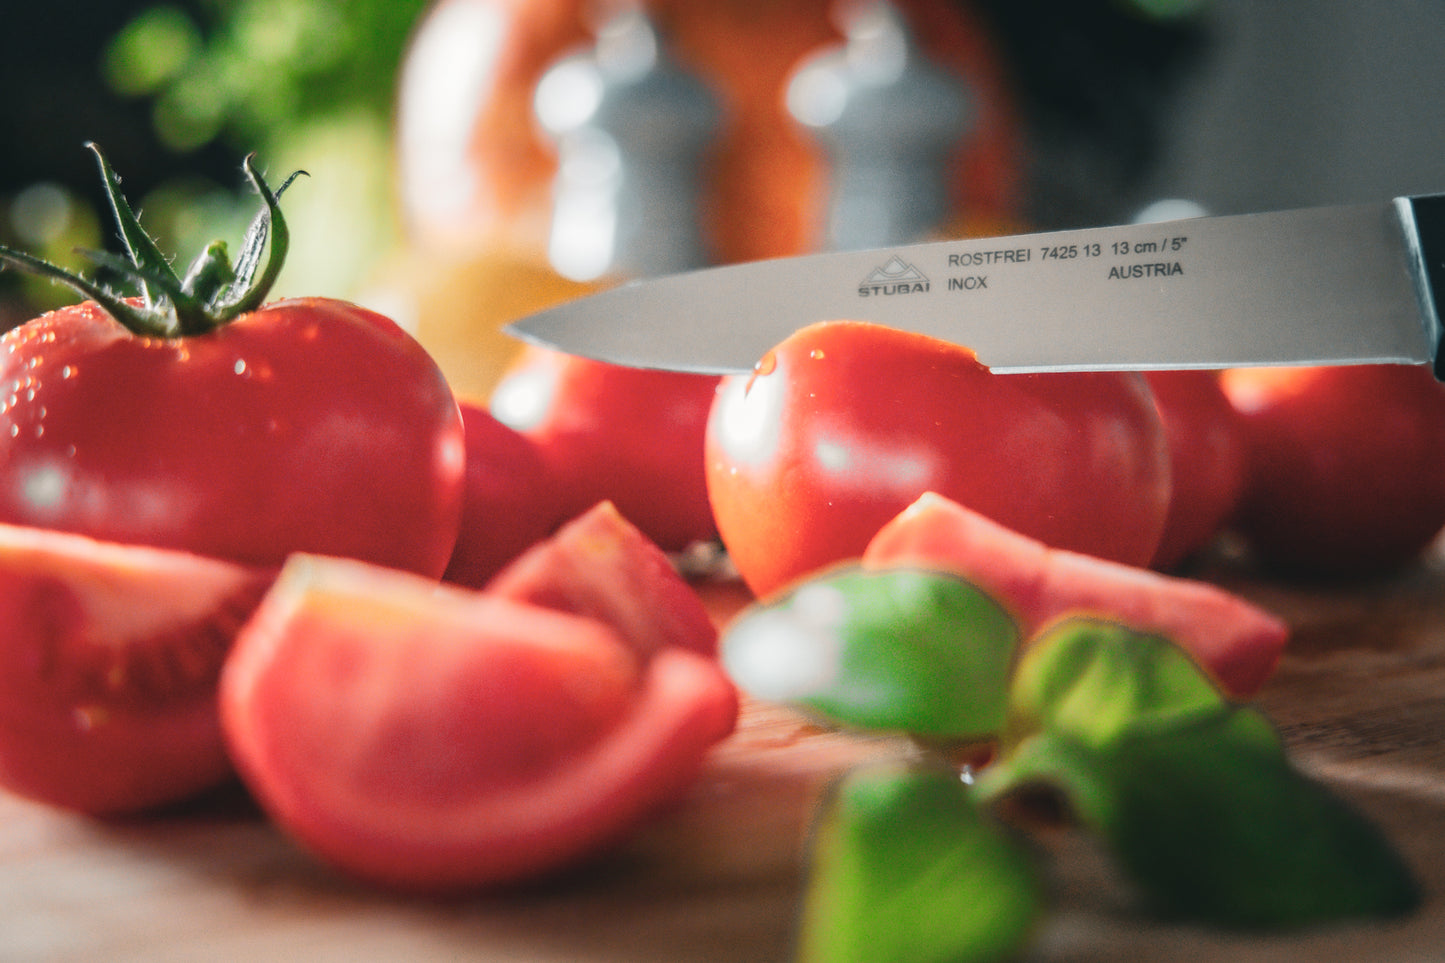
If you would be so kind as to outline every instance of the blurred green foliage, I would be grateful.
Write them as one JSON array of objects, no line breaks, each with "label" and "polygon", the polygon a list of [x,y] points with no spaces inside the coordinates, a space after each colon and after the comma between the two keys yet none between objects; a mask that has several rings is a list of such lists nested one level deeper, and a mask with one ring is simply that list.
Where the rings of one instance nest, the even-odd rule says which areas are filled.
[{"label": "blurred green foliage", "polygon": [[[98,123],[94,117],[52,153],[62,155],[55,179],[0,186],[0,240],[75,269],[86,266],[72,248],[113,246],[97,178],[88,170],[60,169],[75,160],[92,164],[81,142],[94,138],[112,156],[130,200],[164,250],[184,265],[212,238],[238,243],[256,203],[242,187],[241,158],[254,150],[266,175],[277,180],[299,167],[313,175],[286,196],[287,214],[296,238],[276,293],[355,297],[373,265],[396,245],[399,231],[394,200],[391,129],[397,74],[413,27],[428,0],[176,0],[170,3],[138,4],[106,32],[89,62],[76,58],[67,67],[79,92],[54,108],[73,115],[77,104],[119,104],[149,122],[150,130]],[[28,313],[75,300],[71,292],[7,272],[0,276],[0,328],[24,319]],[[43,13],[27,14],[47,37],[76,11],[61,10],[47,20]],[[33,111],[11,120],[20,134],[45,118]],[[37,44],[36,61],[52,61]]]},{"label": "blurred green foliage", "polygon": [[153,98],[153,123],[162,140],[176,149],[190,150],[221,137],[240,150],[261,149],[319,120],[360,112],[384,121],[391,115],[396,71],[412,27],[426,6],[425,0],[205,0],[189,9],[169,4],[148,8],[121,29],[104,52],[103,74],[117,91]]}]

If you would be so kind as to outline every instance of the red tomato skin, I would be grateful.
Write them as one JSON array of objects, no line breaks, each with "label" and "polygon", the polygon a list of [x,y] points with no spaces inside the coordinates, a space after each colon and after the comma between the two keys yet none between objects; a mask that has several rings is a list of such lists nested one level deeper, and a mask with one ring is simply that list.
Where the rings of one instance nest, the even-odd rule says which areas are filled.
[{"label": "red tomato skin", "polygon": [[1381,574],[1413,562],[1445,526],[1445,389],[1427,369],[1400,365],[1365,365],[1282,369],[1241,368],[1224,372],[1222,384],[1244,422],[1249,448],[1249,474],[1236,526],[1262,564],[1286,572],[1308,576],[1349,577]]},{"label": "red tomato skin", "polygon": [[463,436],[457,405],[439,370],[419,345],[389,319],[344,302],[310,298],[275,302],[205,335],[172,340],[134,336],[90,302],[57,310],[9,331],[0,346],[0,521],[60,529],[111,541],[180,549],[254,565],[278,565],[293,551],[350,556],[435,576],[442,574],[455,542],[462,504]]},{"label": "red tomato skin", "polygon": [[565,519],[559,490],[532,440],[496,420],[485,407],[469,400],[459,402],[466,438],[466,466],[463,510],[458,537],[444,579],[469,588],[480,588],[529,547],[549,536]]},{"label": "red tomato skin", "polygon": [[935,491],[1048,544],[1132,564],[1148,564],[1159,542],[1169,498],[1168,452],[1152,398],[1141,376],[1118,372],[993,376],[969,351],[932,338],[859,322],[826,322],[801,329],[768,354],[751,376],[726,377],[709,420],[706,448],[709,494],[723,542],[740,574],[755,593],[764,597],[811,571],[859,556],[876,531],[926,491]]},{"label": "red tomato skin", "polygon": [[565,516],[578,516],[601,501],[611,501],[625,517],[665,550],[678,551],[693,543],[717,539],[703,470],[703,441],[709,411],[719,380],[714,376],[623,367],[529,346],[507,371],[490,398],[491,413],[532,440],[561,488]]},{"label": "red tomato skin", "polygon": [[1243,424],[1220,385],[1218,371],[1181,370],[1148,372],[1145,376],[1157,402],[1170,453],[1172,492],[1164,532],[1152,563],[1160,571],[1176,568],[1203,549],[1219,535],[1236,510],[1244,488],[1247,458]]}]

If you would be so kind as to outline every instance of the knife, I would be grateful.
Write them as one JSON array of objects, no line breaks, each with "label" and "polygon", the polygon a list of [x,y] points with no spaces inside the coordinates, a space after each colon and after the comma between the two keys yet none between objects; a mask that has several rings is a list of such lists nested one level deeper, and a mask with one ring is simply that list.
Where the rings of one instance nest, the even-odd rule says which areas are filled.
[{"label": "knife", "polygon": [[1279,211],[1011,236],[936,241],[896,247],[760,260],[625,283],[516,320],[505,329],[525,341],[621,365],[705,373],[745,372],[796,329],[824,319],[864,320],[909,330],[968,346],[995,372],[1212,368],[1260,365],[1427,364],[1445,381],[1439,307],[1445,296],[1445,194],[1397,198],[1385,203]]}]

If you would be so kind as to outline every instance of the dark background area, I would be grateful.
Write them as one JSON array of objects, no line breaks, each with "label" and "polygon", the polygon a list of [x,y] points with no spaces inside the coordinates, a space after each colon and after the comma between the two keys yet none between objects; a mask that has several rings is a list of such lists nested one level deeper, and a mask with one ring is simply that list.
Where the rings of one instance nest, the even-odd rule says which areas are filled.
[{"label": "dark background area", "polygon": [[[235,155],[219,142],[185,155],[164,148],[153,129],[149,101],[117,94],[102,78],[100,64],[107,42],[150,2],[114,0],[47,0],[43,3],[7,4],[0,36],[0,142],[0,198],[39,180],[59,182],[89,193],[97,183],[94,159],[81,146],[87,139],[102,144],[115,169],[126,173],[127,191],[140,195],[172,177],[197,172],[228,178],[237,168]],[[188,7],[201,13],[199,4]]]}]

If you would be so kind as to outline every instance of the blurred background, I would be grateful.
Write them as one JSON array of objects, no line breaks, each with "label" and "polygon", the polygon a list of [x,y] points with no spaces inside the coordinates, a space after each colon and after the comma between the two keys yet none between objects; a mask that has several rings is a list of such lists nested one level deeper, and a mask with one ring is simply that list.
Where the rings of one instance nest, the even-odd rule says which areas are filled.
[{"label": "blurred background", "polygon": [[[622,276],[823,248],[1131,220],[1162,200],[1213,213],[1365,200],[1445,190],[1445,126],[1437,117],[1445,86],[1445,5],[1438,0],[1277,0],[896,0],[892,4],[799,0],[306,0],[51,0],[7,9],[0,58],[0,243],[78,267],[73,247],[116,247],[87,140],[100,144],[160,245],[183,264],[212,237],[238,241],[258,202],[243,189],[240,158],[254,150],[273,184],[298,167],[309,172],[284,198],[294,249],[276,294],[326,294],[370,303],[420,333],[462,390],[483,394],[508,350],[494,328],[524,310]],[[0,273],[0,328],[73,297],[8,270]]]}]

